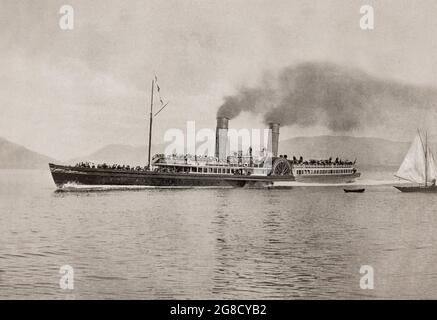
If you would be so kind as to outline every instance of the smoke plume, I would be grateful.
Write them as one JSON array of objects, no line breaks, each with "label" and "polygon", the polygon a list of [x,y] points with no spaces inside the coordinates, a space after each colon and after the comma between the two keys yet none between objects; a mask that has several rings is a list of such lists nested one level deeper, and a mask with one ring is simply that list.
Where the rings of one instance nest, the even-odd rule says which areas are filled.
[{"label": "smoke plume", "polygon": [[429,111],[437,104],[437,91],[433,89],[413,86],[373,77],[361,71],[354,69],[349,69],[336,65],[324,63],[306,63],[283,69],[277,76],[264,78],[261,85],[251,88],[243,88],[234,96],[226,97],[224,103],[218,110],[218,116],[234,118],[244,111],[262,114],[265,123],[276,122],[284,126],[296,125],[302,127],[308,127],[321,124],[334,132],[347,132],[352,130],[370,128],[377,126],[393,125],[400,128],[408,122],[419,120],[430,115]]}]

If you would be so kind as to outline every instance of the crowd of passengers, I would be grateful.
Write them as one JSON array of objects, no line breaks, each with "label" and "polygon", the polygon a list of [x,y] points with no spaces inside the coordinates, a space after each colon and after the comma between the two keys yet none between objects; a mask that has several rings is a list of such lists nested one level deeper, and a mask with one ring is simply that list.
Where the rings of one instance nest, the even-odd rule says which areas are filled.
[{"label": "crowd of passengers", "polygon": [[[77,167],[84,168],[110,169],[114,170],[133,171],[149,171],[147,166],[143,167],[137,166],[136,167],[127,165],[119,165],[115,164],[111,165],[107,165],[106,163],[96,165],[92,163],[86,162],[81,162],[74,165]],[[185,167],[163,167],[159,168],[155,168],[154,171],[158,172],[175,173],[189,173],[189,168]],[[236,170],[233,174],[243,174],[242,170]]]},{"label": "crowd of passengers", "polygon": [[[288,160],[293,164],[298,165],[315,165],[319,166],[346,165],[351,165],[355,164],[355,160],[354,162],[346,160],[343,160],[337,157],[334,161],[331,157],[326,160],[304,160],[302,156],[299,157],[299,159],[293,156],[292,160]],[[74,165],[77,167],[84,168],[111,169],[115,170],[136,171],[147,171],[148,167],[135,166],[123,165],[115,164],[109,165],[105,163],[96,165],[92,163],[86,162],[81,162]],[[289,159],[287,155],[280,155],[280,159],[281,158]],[[186,162],[188,157],[187,155],[184,158]],[[197,156],[195,156],[195,160],[197,161]],[[229,164],[229,157],[228,162]]]},{"label": "crowd of passengers", "polygon": [[[355,160],[354,162],[348,160],[344,160],[337,157],[334,161],[332,157],[325,160],[316,160],[312,159],[308,160],[304,160],[301,155],[298,160],[294,155],[291,161],[293,164],[314,165],[351,165],[355,164]],[[207,160],[211,161],[214,160],[218,160],[214,157],[204,155],[176,154],[169,155],[165,156],[164,154],[157,154],[152,158],[165,158],[183,160],[187,161],[188,160],[196,160],[194,161],[203,160]],[[231,159],[236,160],[240,157],[237,155],[232,156],[228,156],[228,163]],[[278,157],[288,159],[288,155],[281,155]],[[248,158],[245,155],[244,158]]]},{"label": "crowd of passengers", "polygon": [[[299,157],[299,159],[294,156],[293,155],[292,161],[291,159],[292,164],[301,165],[315,165],[319,166],[346,165],[351,165],[355,164],[355,160],[354,162],[348,160],[344,160],[337,157],[334,161],[331,156],[328,160],[316,160],[312,159],[308,160],[304,160],[302,156]],[[281,159],[282,157],[286,159],[287,159],[287,155],[280,155]]]},{"label": "crowd of passengers", "polygon": [[77,167],[84,168],[111,169],[117,170],[134,171],[147,171],[149,167],[145,166],[146,167],[136,166],[123,165],[115,164],[109,165],[105,163],[96,165],[92,163],[86,162],[81,162],[74,165]]}]

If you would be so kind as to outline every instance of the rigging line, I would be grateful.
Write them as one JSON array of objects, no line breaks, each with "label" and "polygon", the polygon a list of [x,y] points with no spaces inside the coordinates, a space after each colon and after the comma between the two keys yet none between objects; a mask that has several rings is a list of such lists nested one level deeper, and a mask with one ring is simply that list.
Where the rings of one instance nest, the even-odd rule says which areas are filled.
[{"label": "rigging line", "polygon": [[155,117],[170,103],[168,102],[160,108],[153,116],[154,117]]},{"label": "rigging line", "polygon": [[399,176],[395,174],[394,177],[396,177],[396,178],[411,182],[413,181]]}]

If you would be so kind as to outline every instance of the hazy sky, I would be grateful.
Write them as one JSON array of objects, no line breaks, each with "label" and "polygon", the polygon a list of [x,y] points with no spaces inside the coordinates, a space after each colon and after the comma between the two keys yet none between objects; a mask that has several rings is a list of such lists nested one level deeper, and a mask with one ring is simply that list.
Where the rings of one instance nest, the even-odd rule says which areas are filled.
[{"label": "hazy sky", "polygon": [[[359,0],[265,0],[241,0],[117,1],[100,0],[38,1],[0,0],[0,136],[59,159],[66,159],[85,154],[110,143],[143,144],[147,137],[147,119],[150,97],[150,82],[157,73],[163,97],[171,102],[156,120],[155,135],[157,142],[162,139],[164,131],[169,128],[184,128],[186,120],[195,120],[198,128],[215,127],[215,115],[225,95],[233,94],[241,85],[255,84],[265,72],[276,72],[284,67],[307,61],[326,61],[360,69],[372,75],[418,85],[437,86],[437,0],[387,0],[381,1]],[[402,140],[409,139],[413,133],[400,127],[396,130],[387,131],[382,128],[372,128],[354,134]],[[365,32],[359,28],[359,9],[362,4],[372,4],[375,9],[375,30]],[[59,26],[59,9],[64,3],[74,7],[75,21],[74,30],[62,31]],[[283,128],[281,138],[301,135],[330,133],[323,126],[309,129]],[[231,122],[232,127],[252,126],[262,127],[262,121],[252,115],[243,114]]]}]

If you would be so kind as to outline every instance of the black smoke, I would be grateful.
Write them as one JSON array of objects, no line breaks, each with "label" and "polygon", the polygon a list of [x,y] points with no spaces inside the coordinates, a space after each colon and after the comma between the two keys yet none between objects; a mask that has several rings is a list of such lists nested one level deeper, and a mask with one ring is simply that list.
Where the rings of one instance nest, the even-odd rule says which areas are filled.
[{"label": "black smoke", "polygon": [[232,119],[244,111],[262,114],[265,123],[276,122],[284,126],[296,125],[302,127],[308,127],[316,125],[322,125],[335,132],[347,132],[352,130],[368,128],[374,126],[383,126],[387,123],[401,125],[408,121],[416,120],[437,105],[437,90],[409,85],[394,81],[377,78],[356,69],[351,69],[328,63],[305,63],[296,66],[288,67],[282,70],[274,77],[265,77],[259,86],[241,89],[236,95],[226,97],[224,103],[218,110],[218,116],[224,116]]},{"label": "black smoke", "polygon": [[259,86],[254,88],[244,87],[240,88],[235,95],[225,97],[224,102],[217,112],[217,117],[227,117],[228,119],[232,119],[238,116],[241,112],[246,111],[254,113],[265,113],[268,108],[274,108],[274,103],[273,99],[277,96],[278,92],[275,87],[276,82],[274,77],[270,74],[265,74]]}]

